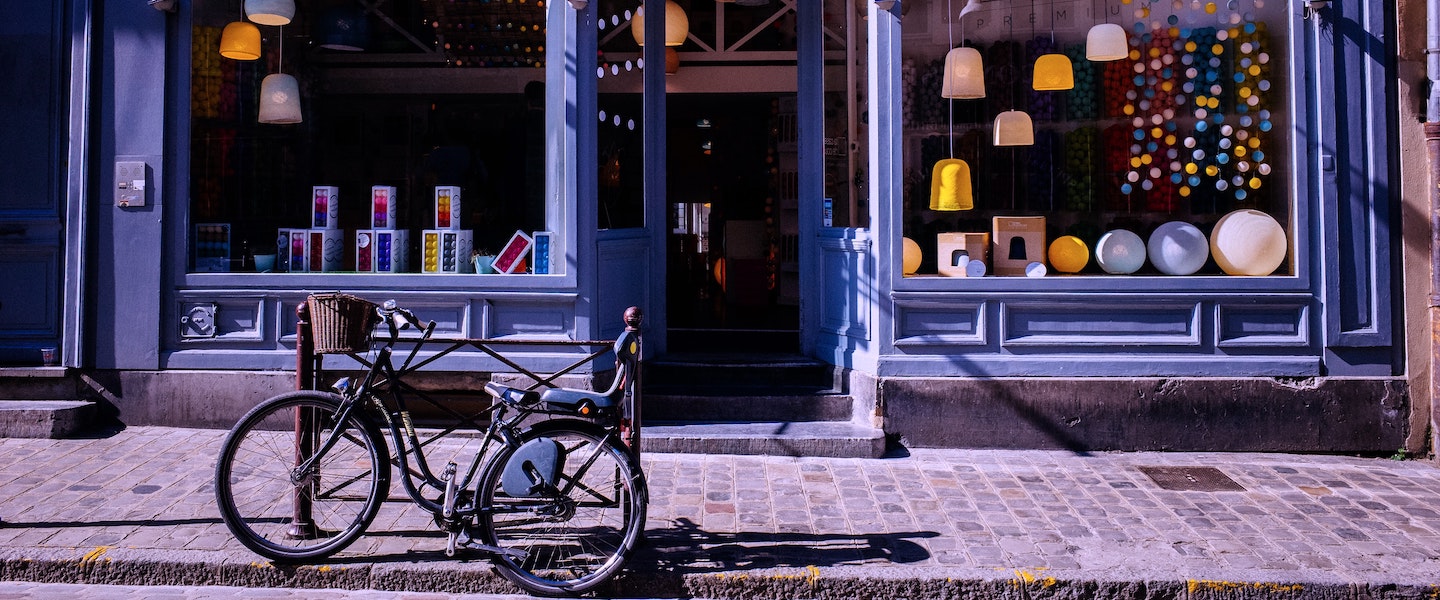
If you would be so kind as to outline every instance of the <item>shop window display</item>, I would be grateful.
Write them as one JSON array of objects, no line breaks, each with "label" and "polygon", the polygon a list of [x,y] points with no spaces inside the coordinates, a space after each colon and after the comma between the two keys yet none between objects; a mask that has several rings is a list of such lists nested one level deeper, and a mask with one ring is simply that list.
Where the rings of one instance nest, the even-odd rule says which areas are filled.
[{"label": "shop window display", "polygon": [[[300,0],[291,21],[283,26],[258,25],[259,40],[231,38],[231,31],[252,29],[233,3],[197,3],[192,15],[188,264],[189,272],[333,272],[458,274],[495,272],[482,257],[495,256],[516,234],[549,241],[545,199],[545,2],[534,0],[500,3],[393,0],[369,12],[355,10],[352,1]],[[506,273],[554,273],[549,264],[536,264],[533,248]],[[280,92],[263,82],[280,73],[293,77],[299,88]],[[299,118],[272,119],[264,108],[283,101]],[[249,52],[228,52],[236,45]]]},{"label": "shop window display", "polygon": [[[930,11],[930,23],[919,24],[914,12],[903,20],[906,165],[903,235],[917,244],[922,257],[915,276],[1205,276],[1293,274],[1289,235],[1293,201],[1285,180],[1286,87],[1281,79],[1286,62],[1285,3],[1277,0],[1135,0],[1031,2],[1027,0],[931,0],[918,8]],[[946,93],[945,57],[951,46],[975,48],[983,63],[983,97]],[[1093,25],[1118,24],[1125,37],[1124,59],[1100,61],[1087,58],[1087,35]],[[1055,86],[1048,72],[1037,77],[1035,63],[1068,58],[1074,87]],[[996,117],[1013,110],[1029,116],[1032,139],[1012,138]],[[988,236],[989,256],[979,255],[944,244],[954,235]],[[985,260],[984,269],[966,269],[955,261]],[[969,181],[952,179],[963,170],[945,165],[963,164]]]}]

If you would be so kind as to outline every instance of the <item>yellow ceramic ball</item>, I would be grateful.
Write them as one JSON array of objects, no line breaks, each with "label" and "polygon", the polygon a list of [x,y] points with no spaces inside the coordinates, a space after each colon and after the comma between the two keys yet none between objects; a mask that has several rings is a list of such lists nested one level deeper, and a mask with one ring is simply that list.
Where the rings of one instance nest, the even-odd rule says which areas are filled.
[{"label": "yellow ceramic ball", "polygon": [[1058,271],[1064,273],[1079,273],[1089,262],[1089,250],[1085,243],[1076,236],[1067,235],[1056,238],[1049,246],[1048,255],[1050,264]]},{"label": "yellow ceramic ball", "polygon": [[916,273],[920,266],[922,258],[922,253],[919,245],[914,241],[908,238],[903,238],[903,273],[906,275],[912,275]]}]

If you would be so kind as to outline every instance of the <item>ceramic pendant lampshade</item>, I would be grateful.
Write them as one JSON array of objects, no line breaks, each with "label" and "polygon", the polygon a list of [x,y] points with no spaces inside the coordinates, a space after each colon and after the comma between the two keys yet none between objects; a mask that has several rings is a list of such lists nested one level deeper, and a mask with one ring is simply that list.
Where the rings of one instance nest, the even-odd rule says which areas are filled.
[{"label": "ceramic pendant lampshade", "polygon": [[977,49],[970,47],[958,47],[950,50],[946,55],[942,82],[942,97],[954,99],[976,99],[986,97],[982,56]]},{"label": "ceramic pendant lampshade", "polygon": [[1111,61],[1124,59],[1129,56],[1128,39],[1124,28],[1117,24],[1108,23],[1094,25],[1088,32],[1086,46],[1086,58],[1092,61]]},{"label": "ceramic pendant lampshade", "polygon": [[1028,146],[1034,144],[1034,132],[1032,118],[1023,111],[1012,110],[1002,112],[997,116],[994,125],[994,146]]},{"label": "ceramic pendant lampshade", "polygon": [[224,57],[236,60],[257,60],[261,54],[261,35],[257,27],[249,22],[237,21],[228,24],[222,32],[219,52]]},{"label": "ceramic pendant lampshade", "polygon": [[974,208],[970,166],[963,159],[948,158],[937,161],[932,172],[932,182],[929,209],[937,211],[952,211],[969,210]]},{"label": "ceramic pendant lampshade", "polygon": [[262,25],[281,26],[290,23],[295,13],[295,5],[293,0],[245,0],[244,4],[245,14],[250,21]]},{"label": "ceramic pendant lampshade", "polygon": [[270,124],[293,124],[302,122],[298,82],[293,76],[285,74],[271,74],[262,79],[258,122]]},{"label": "ceramic pendant lampshade", "polygon": [[321,48],[356,52],[365,50],[369,43],[370,34],[368,22],[363,11],[357,7],[345,5],[333,8],[322,14],[316,25],[315,40]]},{"label": "ceramic pendant lampshade", "polygon": [[1065,55],[1052,53],[1039,56],[1034,64],[1033,75],[1033,89],[1040,91],[1057,91],[1074,89],[1074,79],[1073,66],[1069,58]]}]

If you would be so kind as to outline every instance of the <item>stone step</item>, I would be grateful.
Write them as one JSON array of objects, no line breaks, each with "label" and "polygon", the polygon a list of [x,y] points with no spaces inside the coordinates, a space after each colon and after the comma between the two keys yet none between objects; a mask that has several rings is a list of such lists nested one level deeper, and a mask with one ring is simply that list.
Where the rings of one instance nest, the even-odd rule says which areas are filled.
[{"label": "stone step", "polygon": [[646,420],[681,421],[725,421],[740,418],[757,421],[849,421],[856,412],[853,401],[849,395],[780,388],[761,391],[751,388],[743,389],[737,388],[732,391],[716,390],[715,394],[690,394],[646,392],[643,396],[642,414]]},{"label": "stone step", "polygon": [[89,427],[95,418],[96,411],[93,403],[75,400],[0,400],[0,438],[60,438],[69,436]]},{"label": "stone step", "polygon": [[76,381],[70,370],[64,367],[0,367],[0,398],[11,400],[41,400],[58,399],[73,400],[79,398]]},{"label": "stone step", "polygon": [[647,419],[641,431],[643,452],[796,456],[857,458],[879,458],[886,452],[886,439],[882,430],[846,421],[798,422],[702,422],[672,423]]},{"label": "stone step", "polygon": [[741,385],[753,388],[780,387],[803,389],[810,391],[843,391],[834,366],[804,356],[785,354],[673,354],[658,357],[645,363],[642,382],[646,391],[669,392],[680,390],[698,394],[712,394],[709,390],[721,387]]}]

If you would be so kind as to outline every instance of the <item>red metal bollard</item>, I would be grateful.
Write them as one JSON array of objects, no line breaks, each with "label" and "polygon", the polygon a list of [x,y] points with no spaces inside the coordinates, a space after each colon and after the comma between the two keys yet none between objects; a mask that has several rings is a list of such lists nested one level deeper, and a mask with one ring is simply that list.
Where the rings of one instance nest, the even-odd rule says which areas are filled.
[{"label": "red metal bollard", "polygon": [[[296,390],[315,390],[316,359],[312,337],[308,302],[301,302],[296,309],[298,319],[296,327]],[[293,488],[292,521],[288,535],[296,539],[309,539],[314,537],[315,529],[311,499],[308,492],[314,488],[312,482]],[[302,409],[295,415],[295,466],[299,466],[315,452],[316,444],[313,415],[306,409]]]}]

